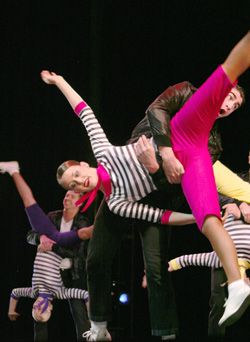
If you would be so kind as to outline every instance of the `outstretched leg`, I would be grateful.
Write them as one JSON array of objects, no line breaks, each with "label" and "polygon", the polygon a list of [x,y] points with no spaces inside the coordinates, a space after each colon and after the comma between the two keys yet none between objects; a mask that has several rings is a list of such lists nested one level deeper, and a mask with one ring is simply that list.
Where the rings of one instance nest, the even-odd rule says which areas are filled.
[{"label": "outstretched leg", "polygon": [[9,173],[12,178],[14,182],[18,192],[23,202],[25,209],[27,215],[32,228],[41,235],[43,234],[63,246],[71,245],[79,241],[78,235],[76,231],[72,231],[60,233],[55,226],[48,217],[39,206],[36,201],[34,197],[31,189],[24,179],[20,173],[18,164],[15,160],[10,162],[0,162],[0,173]]},{"label": "outstretched leg", "polygon": [[31,189],[21,175],[19,170],[19,166],[18,162],[14,161],[10,162],[0,162],[0,172],[3,173],[7,172],[11,175],[16,187],[19,194],[23,202],[25,208],[26,208],[36,203],[36,201],[31,190]]},{"label": "outstretched leg", "polygon": [[231,82],[235,82],[238,78],[240,76],[250,67],[250,31],[248,31],[248,32],[238,43],[231,51],[222,66],[224,70]]},{"label": "outstretched leg", "polygon": [[[188,101],[184,105],[179,112],[175,115],[171,121],[172,142],[176,150],[180,150],[194,148],[207,147],[208,139],[210,131],[214,123],[218,116],[223,101],[230,91],[236,84],[238,77],[244,73],[250,66],[250,30],[232,50],[226,59],[198,89]],[[174,128],[174,134],[172,131]]]},{"label": "outstretched leg", "polygon": [[211,159],[208,152],[208,138],[210,130],[219,113],[220,107],[224,99],[234,85],[238,77],[248,69],[250,65],[250,32],[248,32],[232,50],[224,62],[208,79],[186,103],[171,121],[171,128],[173,149],[177,157],[185,168],[185,173],[182,177],[182,187],[199,227],[203,233],[209,240],[213,248],[220,259],[228,279],[229,284],[228,289],[229,294],[224,314],[219,323],[221,325],[228,325],[234,323],[242,314],[250,303],[250,288],[241,278],[237,263],[237,255],[233,241],[223,227],[220,217],[218,197],[212,169]]}]

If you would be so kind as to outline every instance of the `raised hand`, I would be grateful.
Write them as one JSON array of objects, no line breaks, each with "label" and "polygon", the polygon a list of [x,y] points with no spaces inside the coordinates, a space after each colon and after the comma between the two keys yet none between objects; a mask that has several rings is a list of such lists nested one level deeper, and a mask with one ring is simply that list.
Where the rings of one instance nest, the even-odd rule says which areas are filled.
[{"label": "raised hand", "polygon": [[40,74],[42,80],[47,84],[56,84],[56,83],[58,79],[59,78],[63,78],[59,75],[58,75],[54,72],[49,71],[47,70],[43,70]]}]

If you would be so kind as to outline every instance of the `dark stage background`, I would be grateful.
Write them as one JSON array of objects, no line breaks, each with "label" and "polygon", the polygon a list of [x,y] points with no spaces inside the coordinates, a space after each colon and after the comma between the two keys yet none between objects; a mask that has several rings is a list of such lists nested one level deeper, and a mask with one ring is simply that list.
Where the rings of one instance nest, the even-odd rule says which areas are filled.
[{"label": "dark stage background", "polygon": [[[68,1],[6,0],[1,2],[1,27],[0,52],[1,79],[0,160],[19,160],[24,177],[29,182],[40,205],[47,211],[60,208],[64,192],[57,184],[55,178],[56,167],[63,161],[69,159],[94,161],[84,129],[72,112],[64,97],[55,88],[45,85],[40,79],[39,72],[44,69],[49,69],[63,75],[94,109],[111,142],[117,145],[124,144],[134,126],[144,115],[145,109],[168,85],[187,80],[198,86],[227,55],[231,48],[249,29],[250,1],[174,1],[162,0],[146,1],[74,0]],[[20,301],[19,311],[21,316],[18,322],[11,323],[7,317],[9,295],[12,288],[31,285],[32,264],[35,253],[34,248],[26,243],[26,235],[29,225],[20,200],[9,176],[4,174],[0,178],[0,196],[2,243],[1,264],[0,341],[32,341],[31,299]],[[124,240],[114,268],[115,294],[124,289],[131,294],[131,303],[126,306],[120,306],[114,295],[114,317],[109,329],[117,336],[126,340],[132,338],[146,340],[150,335],[146,291],[140,287],[143,270],[141,251],[137,233],[132,230]],[[191,269],[175,272],[174,278],[182,335],[195,341],[203,341],[206,335],[210,277],[208,269]],[[246,105],[230,117],[220,121],[224,150],[221,160],[234,171],[248,169],[247,157],[250,146],[249,132],[250,120],[249,100],[250,72],[248,71],[238,82],[245,88],[247,95]],[[180,254],[211,250],[208,241],[193,227],[173,232],[171,255],[176,256]],[[57,302],[50,323],[50,335],[52,341],[74,341],[73,326],[66,302]],[[249,309],[235,329],[235,334],[248,335],[250,318]]]}]

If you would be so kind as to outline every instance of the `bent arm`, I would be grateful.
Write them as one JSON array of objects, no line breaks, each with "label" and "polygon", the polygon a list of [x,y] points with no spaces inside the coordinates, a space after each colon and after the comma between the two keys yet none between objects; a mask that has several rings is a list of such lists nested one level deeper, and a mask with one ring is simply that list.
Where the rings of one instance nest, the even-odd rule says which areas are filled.
[{"label": "bent arm", "polygon": [[17,300],[21,297],[26,297],[33,298],[35,297],[34,292],[32,288],[33,287],[23,287],[21,288],[17,288],[13,289],[11,293],[11,297]]},{"label": "bent arm", "polygon": [[65,232],[62,233],[57,230],[55,226],[48,217],[37,204],[32,205],[32,206],[25,208],[25,210],[32,228],[33,229],[39,234],[41,235],[45,235],[62,246],[69,246],[74,244],[80,241],[77,231],[73,231]]},{"label": "bent arm", "polygon": [[169,183],[180,183],[181,176],[184,172],[184,168],[177,158],[176,158],[172,149],[170,127],[170,121],[174,114],[179,111],[188,98],[194,93],[195,89],[189,82],[184,82],[168,87],[149,107],[146,112],[147,117],[154,140],[158,147],[162,160],[162,164],[165,175]]},{"label": "bent arm", "polygon": [[192,94],[195,90],[191,83],[187,82],[182,82],[169,87],[152,102],[146,111],[146,115],[149,123],[152,135],[155,141],[158,146],[165,146],[170,147],[172,146],[170,138],[171,137],[169,124],[170,120],[177,111],[182,107],[185,102]]},{"label": "bent arm", "polygon": [[18,303],[18,299],[14,297],[11,294],[10,298],[8,312],[8,316],[11,321],[13,321],[17,320],[17,319],[20,315],[16,310],[17,305]]},{"label": "bent arm", "polygon": [[237,174],[232,171],[219,161],[216,161],[213,165],[213,169],[217,188],[218,192],[225,196],[237,199],[238,200],[243,202],[250,203],[250,184],[247,182],[242,180]]}]

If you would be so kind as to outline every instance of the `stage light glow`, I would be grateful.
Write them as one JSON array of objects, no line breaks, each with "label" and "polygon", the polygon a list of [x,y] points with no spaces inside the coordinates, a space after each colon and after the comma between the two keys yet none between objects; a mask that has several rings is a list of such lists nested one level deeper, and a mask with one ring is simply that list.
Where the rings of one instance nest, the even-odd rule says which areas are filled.
[{"label": "stage light glow", "polygon": [[129,302],[129,295],[126,293],[121,293],[119,296],[119,302],[122,304],[128,304]]}]

